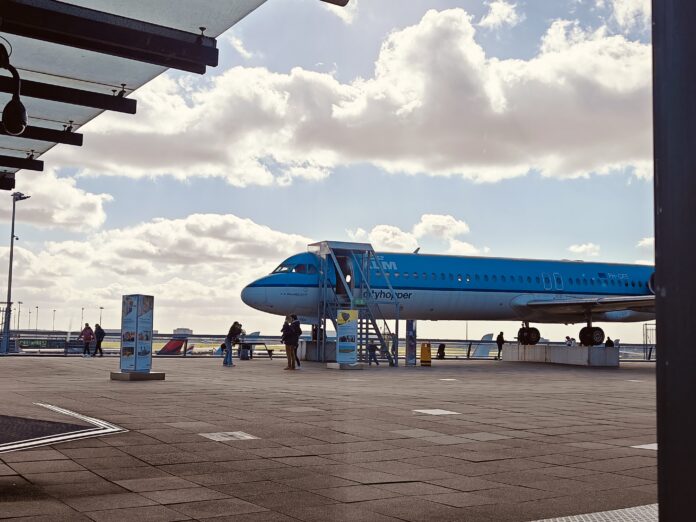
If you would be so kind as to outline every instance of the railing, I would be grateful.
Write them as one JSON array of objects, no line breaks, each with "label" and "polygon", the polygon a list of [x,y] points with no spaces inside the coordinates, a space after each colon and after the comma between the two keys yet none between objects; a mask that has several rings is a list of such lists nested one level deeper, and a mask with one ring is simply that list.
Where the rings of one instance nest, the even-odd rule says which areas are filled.
[{"label": "railing", "polygon": [[[81,355],[83,350],[83,341],[75,341],[79,333],[71,333],[69,342],[66,333],[23,331],[18,338],[12,337],[10,344],[10,355]],[[420,343],[431,343],[432,358],[435,360],[439,344],[445,344],[445,360],[490,360],[495,358],[498,352],[496,341],[441,339],[420,339],[417,345],[417,357],[420,358]],[[218,334],[188,336],[188,346],[185,357],[210,357],[215,355],[225,338],[224,334]],[[620,360],[626,362],[655,361],[657,351],[655,345],[621,343],[619,348]],[[255,343],[253,356],[263,358],[268,357],[266,349],[273,350],[275,356],[285,356],[285,347],[280,340],[280,336],[260,336],[242,339],[241,342]],[[158,357],[184,357],[184,351],[170,355],[158,355],[157,352],[172,339],[172,335],[154,335],[153,340],[153,356]],[[107,335],[102,345],[105,356],[119,356],[120,336]],[[539,343],[548,346],[567,346],[561,342]],[[94,351],[94,341],[90,349]],[[574,348],[568,345],[569,351]],[[400,338],[400,344],[405,341]],[[19,346],[19,351],[14,347]]]}]

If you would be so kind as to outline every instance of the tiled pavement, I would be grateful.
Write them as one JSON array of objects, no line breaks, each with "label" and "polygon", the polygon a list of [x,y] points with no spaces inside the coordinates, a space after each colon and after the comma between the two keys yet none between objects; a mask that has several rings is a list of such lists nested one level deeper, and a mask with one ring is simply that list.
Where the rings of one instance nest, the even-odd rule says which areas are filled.
[{"label": "tiled pavement", "polygon": [[[654,365],[630,363],[618,370],[576,368],[490,361],[433,361],[433,368],[391,369],[383,366],[359,371],[336,371],[306,362],[301,371],[285,372],[281,360],[240,361],[235,369],[225,369],[214,359],[156,359],[154,368],[167,374],[164,382],[111,382],[107,373],[117,365],[116,359],[0,358],[0,413],[38,415],[30,404],[41,401],[111,422],[131,430],[127,433],[0,455],[0,518],[28,520],[165,521],[200,519],[240,521],[391,521],[528,521],[656,503],[656,451],[630,447],[655,442]],[[259,439],[213,441],[200,433],[243,432]],[[457,414],[433,415],[413,410],[443,410]]]}]

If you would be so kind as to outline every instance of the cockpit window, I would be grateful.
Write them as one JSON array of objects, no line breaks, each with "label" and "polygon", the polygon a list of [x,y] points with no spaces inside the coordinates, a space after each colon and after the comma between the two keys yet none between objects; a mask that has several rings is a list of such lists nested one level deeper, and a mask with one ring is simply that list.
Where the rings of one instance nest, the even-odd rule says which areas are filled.
[{"label": "cockpit window", "polygon": [[282,264],[276,268],[272,273],[287,273],[292,271],[295,266],[296,265],[288,264]]},{"label": "cockpit window", "polygon": [[307,265],[303,264],[301,264],[296,266],[295,266],[292,271],[294,273],[301,273],[303,274],[307,272]]}]

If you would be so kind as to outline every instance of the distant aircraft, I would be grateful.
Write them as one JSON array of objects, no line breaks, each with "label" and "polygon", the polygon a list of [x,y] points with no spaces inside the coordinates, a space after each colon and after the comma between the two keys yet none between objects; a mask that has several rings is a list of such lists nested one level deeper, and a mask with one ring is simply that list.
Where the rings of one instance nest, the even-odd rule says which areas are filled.
[{"label": "distant aircraft", "polygon": [[[377,301],[399,300],[399,319],[452,320],[520,321],[524,324],[517,334],[521,343],[531,345],[538,343],[542,335],[529,323],[586,323],[578,335],[583,345],[598,345],[604,342],[605,335],[602,329],[591,325],[593,321],[616,322],[634,322],[654,319],[654,266],[592,262],[513,259],[419,254],[376,253],[372,260],[367,283],[373,299]],[[317,318],[322,278],[320,274],[321,259],[311,251],[295,255],[282,262],[271,274],[255,281],[243,289],[241,296],[244,303],[258,310],[280,315],[294,314]],[[345,294],[360,284],[361,271],[352,269],[351,260],[345,257],[340,268],[350,289],[346,289],[331,260],[328,264],[327,282],[337,294]],[[396,306],[380,306],[382,318],[395,319]]]}]

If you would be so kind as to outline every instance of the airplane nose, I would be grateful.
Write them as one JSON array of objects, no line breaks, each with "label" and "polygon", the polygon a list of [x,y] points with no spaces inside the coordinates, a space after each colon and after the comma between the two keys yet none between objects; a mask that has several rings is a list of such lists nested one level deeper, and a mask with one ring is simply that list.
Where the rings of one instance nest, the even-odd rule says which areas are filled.
[{"label": "airplane nose", "polygon": [[263,310],[266,303],[266,288],[255,286],[253,284],[247,286],[242,290],[241,297],[242,301],[247,305],[258,310]]}]

